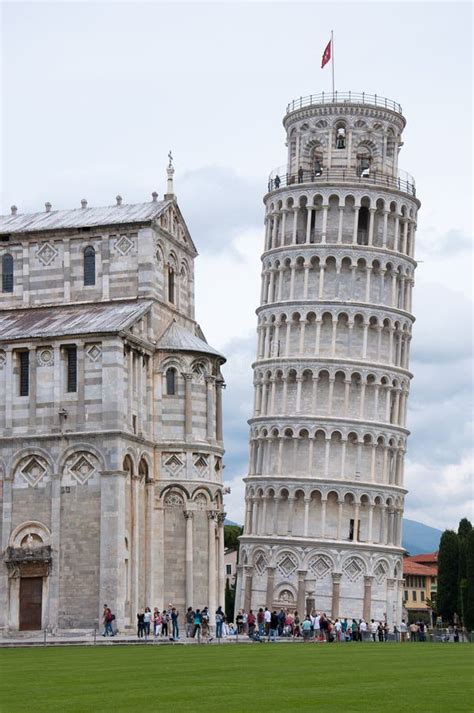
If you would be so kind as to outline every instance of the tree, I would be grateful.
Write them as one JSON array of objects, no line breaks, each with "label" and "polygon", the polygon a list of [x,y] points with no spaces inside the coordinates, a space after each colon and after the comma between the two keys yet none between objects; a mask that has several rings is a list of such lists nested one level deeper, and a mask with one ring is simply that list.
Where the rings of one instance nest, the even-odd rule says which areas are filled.
[{"label": "tree", "polygon": [[458,611],[464,624],[466,604],[465,597],[466,597],[467,579],[467,565],[466,561],[467,545],[467,541],[469,534],[472,530],[471,522],[467,518],[463,518],[459,524],[458,531],[459,553],[458,607]]},{"label": "tree", "polygon": [[239,538],[243,533],[243,527],[236,525],[224,525],[224,541],[225,549],[229,551],[238,551],[239,547]]},{"label": "tree", "polygon": [[444,621],[453,622],[454,614],[458,609],[458,590],[459,568],[459,546],[458,535],[453,531],[449,530],[445,530],[441,537],[440,542],[438,556],[438,576],[437,599],[437,608]]},{"label": "tree", "polygon": [[466,584],[464,602],[464,626],[470,631],[474,631],[474,529],[471,529],[466,538]]}]

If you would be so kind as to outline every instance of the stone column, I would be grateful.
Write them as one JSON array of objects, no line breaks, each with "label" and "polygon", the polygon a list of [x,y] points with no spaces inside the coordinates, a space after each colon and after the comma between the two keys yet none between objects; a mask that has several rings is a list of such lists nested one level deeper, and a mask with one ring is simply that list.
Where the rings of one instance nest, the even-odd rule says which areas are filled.
[{"label": "stone column", "polygon": [[253,567],[249,565],[246,565],[243,567],[244,571],[245,582],[244,593],[244,597],[243,608],[248,612],[251,607],[252,591],[252,587]]},{"label": "stone column", "polygon": [[238,609],[242,608],[242,590],[244,585],[243,581],[244,573],[244,568],[242,564],[237,564],[236,569],[236,583],[235,606],[235,611],[238,611]]},{"label": "stone column", "polygon": [[275,566],[268,566],[266,571],[267,573],[266,601],[265,604],[270,611],[273,607],[274,587]]},{"label": "stone column", "polygon": [[305,604],[305,578],[308,570],[297,570],[298,581],[297,600],[297,610],[300,617],[303,615],[304,618]]},{"label": "stone column", "polygon": [[339,206],[338,211],[339,209],[339,217],[338,228],[337,243],[340,244],[342,243],[343,224],[343,220],[344,206]]},{"label": "stone column", "polygon": [[225,545],[224,542],[224,524],[226,513],[220,512],[218,515],[218,555],[217,559],[218,575],[218,606],[222,606],[223,610],[225,607],[225,583],[224,560]]},{"label": "stone column", "polygon": [[[12,500],[13,478],[13,473],[7,473],[3,483],[2,525],[2,538],[1,547],[4,552],[8,546],[12,528],[11,517],[12,519]],[[9,590],[10,584],[7,571],[4,565],[0,571],[0,629],[4,629],[8,627],[9,621]]]},{"label": "stone column", "polygon": [[293,210],[293,220],[292,241],[292,245],[296,244],[297,232],[297,225],[298,207],[294,207]]},{"label": "stone column", "polygon": [[369,508],[368,530],[368,536],[367,538],[369,543],[373,543],[373,517],[374,505],[370,503]]},{"label": "stone column", "polygon": [[308,537],[309,512],[310,502],[311,502],[311,498],[306,496],[304,499],[304,537]]},{"label": "stone column", "polygon": [[327,498],[322,498],[321,505],[321,537],[325,539],[326,522]]},{"label": "stone column", "polygon": [[334,620],[339,617],[340,595],[340,583],[342,574],[333,572],[332,575],[332,601],[331,618]]},{"label": "stone column", "polygon": [[215,377],[211,376],[206,376],[205,379],[207,387],[206,390],[206,404],[207,426],[207,440],[214,440],[214,387]]},{"label": "stone column", "polygon": [[192,440],[192,430],[193,432],[192,423],[192,373],[182,373],[185,381],[185,440]]},{"label": "stone column", "polygon": [[[115,614],[119,628],[123,629],[124,623],[125,582],[124,571],[125,549],[125,486],[127,473],[123,471],[102,471],[100,481],[100,569],[99,600],[97,604],[97,616],[101,614],[101,606],[105,601]],[[134,553],[130,552],[132,558]]]},{"label": "stone column", "polygon": [[287,530],[288,534],[291,534],[292,532],[293,517],[294,505],[295,497],[293,496],[289,496],[288,499],[288,523]]},{"label": "stone column", "polygon": [[370,208],[369,211],[370,216],[369,219],[369,230],[368,241],[368,245],[371,246],[373,245],[374,219],[375,213],[376,213],[376,209],[374,208]]},{"label": "stone column", "polygon": [[322,224],[322,229],[321,242],[324,243],[326,242],[327,222],[328,214],[328,210],[329,206],[327,205],[323,205],[322,207],[323,211]]},{"label": "stone column", "polygon": [[208,576],[209,588],[208,605],[209,609],[210,625],[214,626],[215,622],[215,612],[217,607],[216,602],[216,547],[216,511],[208,511],[208,522],[209,526],[208,533],[208,546],[209,550],[208,563]]},{"label": "stone column", "polygon": [[370,621],[371,615],[372,586],[373,576],[369,576],[365,575],[364,578],[364,588],[363,611],[363,617],[367,622]]},{"label": "stone column", "polygon": [[194,600],[194,590],[193,581],[194,577],[193,570],[193,519],[194,513],[191,511],[184,511],[183,513],[186,521],[185,560],[185,589],[186,607],[193,606]]},{"label": "stone column", "polygon": [[154,484],[154,480],[148,479],[145,484],[145,504],[146,510],[145,521],[146,531],[145,535],[146,539],[145,546],[145,601],[150,603],[155,601],[154,581],[155,559],[155,549],[154,545],[155,537],[155,533]]},{"label": "stone column", "polygon": [[382,245],[385,249],[387,245],[388,223],[388,218],[390,211],[384,210],[383,215],[383,241]]},{"label": "stone column", "polygon": [[358,224],[358,222],[360,206],[354,206],[354,220],[353,229],[352,244],[355,245],[357,244]]},{"label": "stone column", "polygon": [[222,392],[225,387],[223,380],[217,380],[216,383],[216,439],[219,444],[222,444],[223,440],[223,428],[222,405]]},{"label": "stone column", "polygon": [[312,216],[312,207],[307,207],[307,216],[306,237],[306,243],[309,244],[310,242],[311,220]]}]

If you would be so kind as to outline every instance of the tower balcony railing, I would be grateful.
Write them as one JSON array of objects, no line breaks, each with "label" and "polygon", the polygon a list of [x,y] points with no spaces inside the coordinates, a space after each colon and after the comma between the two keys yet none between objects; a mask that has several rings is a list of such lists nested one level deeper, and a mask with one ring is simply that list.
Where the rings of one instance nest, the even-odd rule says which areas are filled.
[{"label": "tower balcony railing", "polygon": [[400,104],[390,99],[376,95],[368,94],[364,92],[360,93],[350,91],[348,92],[323,92],[319,94],[311,94],[294,100],[287,105],[287,114],[300,109],[314,105],[330,104],[334,105],[349,104],[357,104],[374,106],[387,109],[402,114],[402,108]]},{"label": "tower balcony railing", "polygon": [[354,168],[338,168],[300,169],[295,172],[288,172],[286,164],[273,170],[268,178],[268,193],[283,187],[296,185],[311,184],[350,184],[373,185],[395,189],[415,197],[416,193],[415,179],[404,170],[399,170],[397,176],[386,175],[380,171],[370,169],[358,170]]}]

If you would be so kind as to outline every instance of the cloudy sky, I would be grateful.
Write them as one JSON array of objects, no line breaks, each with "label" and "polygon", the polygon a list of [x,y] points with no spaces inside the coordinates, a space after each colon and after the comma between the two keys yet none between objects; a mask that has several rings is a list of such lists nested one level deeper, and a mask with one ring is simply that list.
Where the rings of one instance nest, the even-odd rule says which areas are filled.
[{"label": "cloudy sky", "polygon": [[3,155],[0,193],[2,214],[15,202],[21,212],[41,210],[48,199],[56,209],[78,206],[84,196],[91,205],[111,204],[118,191],[129,203],[149,200],[153,189],[164,194],[166,155],[171,147],[176,158],[175,191],[201,256],[197,260],[197,316],[211,344],[226,353],[226,481],[233,488],[226,505],[229,517],[240,522],[243,517],[243,483],[247,465],[247,422],[252,408],[251,363],[255,355],[256,322],[263,229],[263,196],[269,171],[286,160],[282,120],[289,99],[330,89],[330,68],[319,70],[322,50],[335,29],[336,89],[375,93],[400,101],[408,122],[399,165],[416,177],[418,194],[422,202],[417,235],[418,266],[414,305],[417,318],[412,345],[412,386],[408,424],[412,432],[406,466],[407,516],[437,527],[455,527],[461,516],[473,514],[472,457],[472,113],[471,3],[247,2],[240,3],[66,2],[2,2],[1,138]]}]

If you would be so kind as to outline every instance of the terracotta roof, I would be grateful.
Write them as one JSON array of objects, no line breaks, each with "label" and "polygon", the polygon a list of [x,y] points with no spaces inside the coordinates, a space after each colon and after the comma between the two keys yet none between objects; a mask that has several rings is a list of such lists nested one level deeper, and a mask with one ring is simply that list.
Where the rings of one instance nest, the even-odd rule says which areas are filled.
[{"label": "terracotta roof", "polygon": [[22,233],[61,229],[149,222],[159,216],[166,207],[171,204],[172,200],[164,200],[137,204],[125,204],[102,207],[92,207],[25,214],[7,215],[0,216],[0,234]]},{"label": "terracotta roof", "polygon": [[437,562],[438,558],[438,551],[431,553],[426,553],[415,555],[410,556],[411,560],[418,562],[422,564],[427,563]]},{"label": "terracotta roof", "polygon": [[403,559],[403,575],[437,576],[437,567],[429,567],[418,563],[408,556]]},{"label": "terracotta roof", "polygon": [[158,341],[156,345],[157,349],[165,351],[180,351],[199,352],[214,355],[220,357],[224,363],[226,360],[224,356],[216,350],[209,346],[205,341],[189,330],[180,325],[174,320],[173,320]]},{"label": "terracotta roof", "polygon": [[8,340],[52,337],[56,336],[98,333],[112,333],[120,331],[126,328],[148,310],[152,303],[148,301],[132,302],[101,303],[6,311],[0,313],[0,340]]}]

